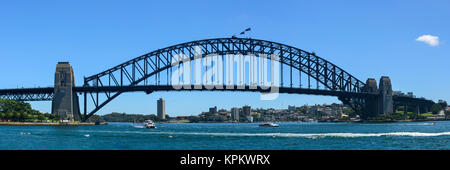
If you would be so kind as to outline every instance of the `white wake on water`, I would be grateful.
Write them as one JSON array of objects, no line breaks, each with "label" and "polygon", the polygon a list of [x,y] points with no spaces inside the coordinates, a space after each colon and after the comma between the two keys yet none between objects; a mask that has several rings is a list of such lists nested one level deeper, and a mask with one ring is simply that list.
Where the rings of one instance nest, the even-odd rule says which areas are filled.
[{"label": "white wake on water", "polygon": [[272,137],[299,137],[312,138],[335,137],[351,138],[360,137],[371,137],[392,136],[403,136],[422,137],[441,136],[446,135],[450,135],[450,132],[431,133],[415,132],[400,132],[378,133],[313,133],[309,134],[303,133],[210,133],[204,132],[206,133],[198,132],[161,132],[161,134],[187,135],[195,135],[218,136],[231,136],[240,137],[238,136],[246,137],[244,136],[253,137],[263,136]]},{"label": "white wake on water", "polygon": [[371,137],[394,136],[401,136],[422,137],[445,136],[450,135],[450,132],[396,132],[374,133],[242,133],[220,132],[160,132],[162,131],[157,132],[153,131],[154,132],[144,131],[96,131],[94,132],[107,133],[116,133],[143,134],[166,135],[172,135],[170,136],[179,135],[188,135],[209,136],[213,136],[236,137],[296,137],[311,138],[316,139],[314,138],[335,137],[350,138],[363,137]]}]

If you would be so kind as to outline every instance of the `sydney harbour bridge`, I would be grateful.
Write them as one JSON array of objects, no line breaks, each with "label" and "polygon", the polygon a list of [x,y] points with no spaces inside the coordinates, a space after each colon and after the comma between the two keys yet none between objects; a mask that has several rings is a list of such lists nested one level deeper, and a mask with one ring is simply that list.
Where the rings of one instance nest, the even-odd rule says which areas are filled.
[{"label": "sydney harbour bridge", "polygon": [[[58,115],[64,119],[85,121],[110,102],[121,94],[128,92],[144,92],[148,94],[159,91],[244,91],[264,93],[269,93],[276,87],[278,93],[318,95],[333,96],[352,108],[364,117],[394,113],[396,106],[415,107],[417,113],[429,112],[434,102],[426,99],[393,94],[391,80],[386,76],[381,77],[378,84],[376,79],[369,78],[364,82],[332,63],[312,53],[284,44],[263,40],[232,37],[234,38],[221,38],[192,41],[156,50],[125,62],[100,73],[84,78],[84,83],[81,87],[75,84],[74,71],[68,62],[59,62],[56,69],[54,87],[34,88],[0,89],[0,98],[21,101],[52,101],[52,114]],[[241,69],[242,73],[253,68],[259,68],[261,75],[273,73],[265,80],[264,76],[249,72],[247,79],[241,75],[237,75],[238,78],[230,78],[215,69],[227,70],[228,72]],[[192,71],[193,76],[214,74],[201,80],[201,82],[191,81],[186,81],[186,77],[190,77]],[[245,56],[254,56],[247,60],[258,60],[257,64],[250,62],[235,62],[242,59],[231,57],[236,55]],[[279,66],[262,67],[265,61],[275,61]],[[207,63],[205,67],[191,69],[195,62]],[[182,88],[178,88],[173,81],[182,81]],[[180,70],[190,70],[189,73],[180,73]],[[212,88],[207,86],[212,82],[216,84]],[[78,96],[82,96],[82,107]],[[273,86],[276,77],[277,83]],[[266,84],[271,81],[271,86]],[[221,83],[224,86],[216,86]]]}]

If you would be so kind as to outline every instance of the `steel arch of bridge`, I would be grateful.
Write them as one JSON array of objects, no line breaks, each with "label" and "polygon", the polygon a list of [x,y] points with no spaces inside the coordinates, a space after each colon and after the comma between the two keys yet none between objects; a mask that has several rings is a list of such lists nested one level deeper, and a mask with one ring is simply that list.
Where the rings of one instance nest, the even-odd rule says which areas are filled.
[{"label": "steel arch of bridge", "polygon": [[[312,53],[287,45],[279,43],[263,40],[244,38],[218,38],[216,39],[208,39],[188,42],[153,51],[123,63],[107,70],[84,79],[84,87],[109,87],[113,86],[126,87],[131,87],[136,86],[140,83],[146,84],[146,79],[153,76],[158,79],[159,73],[172,67],[172,61],[176,55],[184,54],[192,61],[195,56],[195,47],[200,47],[202,51],[202,58],[208,55],[213,54],[219,55],[236,54],[247,55],[252,54],[258,56],[265,53],[269,59],[272,54],[279,55],[279,61],[281,63],[281,86],[283,86],[283,64],[290,67],[290,87],[292,87],[292,71],[293,68],[308,75],[308,88],[311,88],[311,78],[316,81],[318,89],[319,83],[328,90],[342,92],[351,92],[360,93],[365,84],[344,70],[332,63]],[[125,91],[119,91],[117,92],[103,92],[107,99],[101,102],[98,97],[99,92],[84,92],[85,105],[85,118],[88,118],[109,102]],[[87,93],[90,95],[95,107],[86,117],[86,104]]]}]

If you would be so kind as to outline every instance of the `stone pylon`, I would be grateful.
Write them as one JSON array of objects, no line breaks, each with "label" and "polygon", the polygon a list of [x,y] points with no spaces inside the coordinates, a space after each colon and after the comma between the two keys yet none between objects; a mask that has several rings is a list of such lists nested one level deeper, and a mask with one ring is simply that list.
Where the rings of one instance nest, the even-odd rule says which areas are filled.
[{"label": "stone pylon", "polygon": [[378,98],[379,114],[389,114],[393,113],[393,95],[392,86],[390,78],[386,76],[382,76],[379,83],[379,96]]},{"label": "stone pylon", "polygon": [[73,69],[68,62],[59,62],[56,68],[54,86],[54,96],[52,102],[52,114],[57,115],[63,120],[76,121],[80,121],[81,117],[79,107],[78,95],[72,90],[75,85],[75,82]]},{"label": "stone pylon", "polygon": [[[367,98],[365,101],[365,105],[363,111],[366,116],[374,116],[378,115],[378,98]],[[366,86],[363,89],[364,92],[369,93],[378,94],[379,92],[376,80],[372,78],[368,78],[366,82]]]}]

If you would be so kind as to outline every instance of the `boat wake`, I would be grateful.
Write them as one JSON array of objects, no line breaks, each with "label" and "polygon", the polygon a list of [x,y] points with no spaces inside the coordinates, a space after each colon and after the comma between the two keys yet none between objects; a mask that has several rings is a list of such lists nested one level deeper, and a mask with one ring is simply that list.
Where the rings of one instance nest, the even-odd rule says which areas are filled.
[{"label": "boat wake", "polygon": [[437,132],[433,133],[423,132],[397,132],[375,133],[242,133],[220,132],[164,132],[158,131],[160,132],[136,131],[95,131],[98,133],[119,133],[138,134],[161,135],[168,135],[172,136],[183,135],[208,136],[236,137],[285,137],[290,138],[295,137],[310,138],[314,139],[318,138],[333,137],[347,138],[370,137],[396,136],[424,137],[445,136],[450,136],[450,132]]},{"label": "boat wake", "polygon": [[[181,135],[193,135],[216,136],[220,136],[241,137],[239,136],[246,137],[259,137],[257,136],[266,137],[295,137],[314,138],[337,137],[348,138],[367,137],[371,137],[394,136],[401,136],[422,137],[426,137],[439,136],[450,135],[450,132],[431,133],[413,132],[400,132],[378,133],[313,133],[309,134],[303,133],[218,133],[184,132],[172,132],[170,133],[166,133],[164,134]],[[164,133],[163,131],[159,133]]]}]

